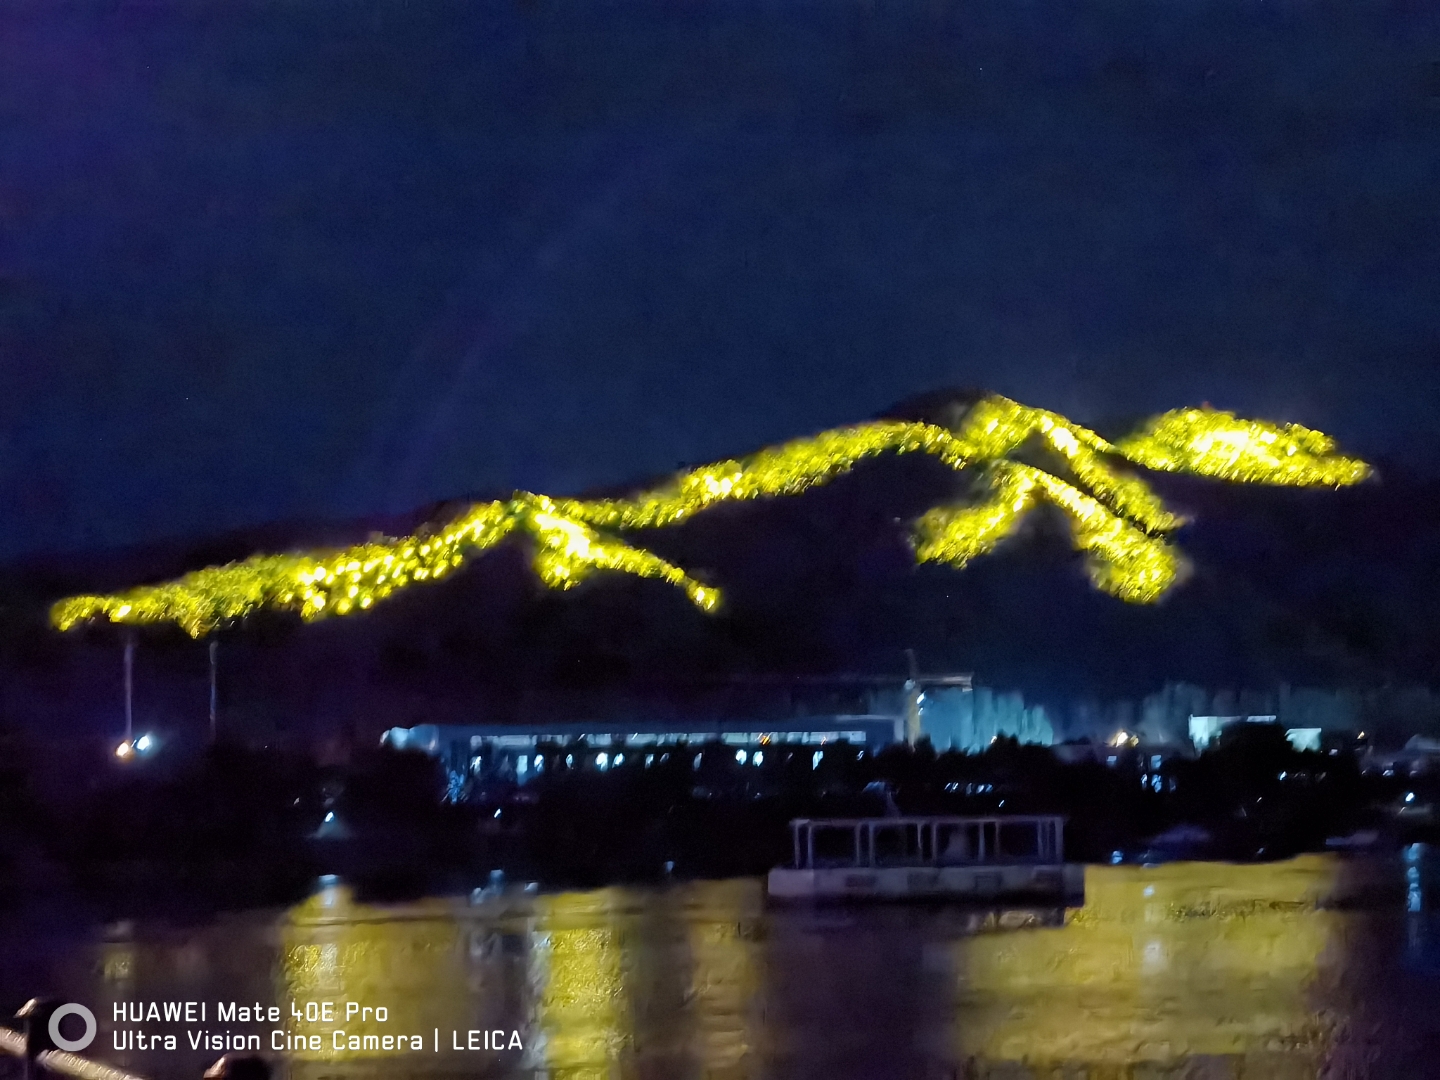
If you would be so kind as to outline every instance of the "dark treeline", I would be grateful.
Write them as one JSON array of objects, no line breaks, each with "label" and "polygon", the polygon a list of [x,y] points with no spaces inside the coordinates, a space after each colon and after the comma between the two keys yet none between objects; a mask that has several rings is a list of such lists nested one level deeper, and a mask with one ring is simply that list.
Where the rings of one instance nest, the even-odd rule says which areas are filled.
[{"label": "dark treeline", "polygon": [[585,885],[616,879],[645,879],[668,861],[683,876],[759,874],[790,856],[787,824],[792,818],[884,814],[993,814],[1056,813],[1067,815],[1067,857],[1073,861],[1110,861],[1118,850],[1124,858],[1140,856],[1151,839],[1182,823],[1206,834],[1209,840],[1190,839],[1184,851],[1193,856],[1239,859],[1274,858],[1323,847],[1328,837],[1387,824],[1386,806],[1415,786],[1403,780],[1362,775],[1353,756],[1296,751],[1271,725],[1251,725],[1196,759],[1173,759],[1152,773],[1138,751],[1115,751],[1118,763],[1064,763],[1049,749],[1000,738],[985,754],[937,753],[924,741],[914,748],[898,744],[872,756],[850,746],[828,747],[817,765],[811,750],[777,750],[759,766],[738,763],[729,746],[661,755],[649,768],[639,758],[607,771],[551,769],[527,786],[518,807],[483,800],[508,816],[528,869],[542,880]]},{"label": "dark treeline", "polygon": [[[552,888],[761,873],[789,857],[788,822],[793,818],[855,815],[1060,813],[1067,816],[1067,857],[1074,862],[1143,857],[1143,852],[1228,859],[1276,858],[1323,847],[1326,838],[1372,828],[1404,841],[1389,810],[1410,792],[1429,802],[1428,781],[1361,774],[1352,755],[1295,751],[1277,727],[1249,725],[1197,759],[1172,759],[1153,772],[1135,751],[1116,751],[1118,763],[1064,763],[1050,749],[1000,740],[984,754],[935,753],[926,742],[870,754],[844,744],[827,746],[817,762],[813,748],[771,748],[759,766],[720,743],[628,754],[622,764],[598,770],[580,747],[550,748],[543,773],[525,785],[470,786],[461,796],[434,760],[419,754],[376,749],[329,767],[302,756],[219,745],[185,763],[137,762],[119,766],[83,794],[53,800],[31,790],[18,755],[0,773],[0,903],[19,903],[27,889],[63,889],[111,915],[283,904],[307,895],[321,874],[339,874],[372,900],[468,890],[487,883],[494,871]],[[1184,844],[1166,849],[1166,832],[1184,824]]]}]

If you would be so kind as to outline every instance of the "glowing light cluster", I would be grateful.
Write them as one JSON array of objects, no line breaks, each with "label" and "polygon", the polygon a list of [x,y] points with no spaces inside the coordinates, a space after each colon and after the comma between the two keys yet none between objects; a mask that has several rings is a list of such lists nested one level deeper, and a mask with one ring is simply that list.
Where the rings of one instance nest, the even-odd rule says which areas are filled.
[{"label": "glowing light cluster", "polygon": [[596,531],[558,511],[553,501],[541,496],[529,496],[521,501],[529,504],[526,523],[539,548],[534,561],[537,572],[546,585],[567,589],[577,584],[594,570],[618,570],[642,577],[658,578],[681,588],[701,610],[712,610],[719,604],[719,590],[706,587],[660,557],[617,540],[603,538]]},{"label": "glowing light cluster", "polygon": [[939,561],[961,569],[973,558],[990,552],[1017,527],[1023,517],[1035,504],[1035,482],[1018,469],[997,466],[991,469],[991,495],[977,504],[939,507],[924,514],[915,525],[914,545],[918,561]]},{"label": "glowing light cluster", "polygon": [[960,569],[974,557],[988,553],[1013,531],[1042,498],[1063,511],[1069,521],[1075,548],[1088,553],[1087,567],[1093,583],[1103,591],[1129,602],[1153,602],[1173,584],[1184,564],[1175,550],[1070,484],[1042,470],[1010,461],[991,467],[991,496],[975,505],[943,507],[928,512],[917,522],[915,548],[918,561],[943,562]]},{"label": "glowing light cluster", "polygon": [[[627,499],[555,499],[522,491],[510,499],[473,505],[461,518],[414,536],[373,541],[337,551],[263,555],[114,595],[69,597],[52,608],[52,620],[62,631],[99,618],[124,625],[174,622],[196,637],[262,609],[293,610],[307,620],[365,610],[408,585],[440,579],[466,559],[517,534],[530,542],[536,573],[547,586],[569,589],[599,569],[658,579],[678,587],[703,611],[717,608],[722,594],[665,560],[609,533],[672,526],[719,503],[798,494],[852,470],[858,462],[887,453],[927,453],[957,471],[976,464],[987,470],[988,491],[978,502],[932,509],[914,524],[916,558],[959,567],[996,547],[1042,499],[1064,513],[1096,587],[1129,602],[1153,602],[1175,582],[1185,564],[1163,536],[1183,523],[1140,478],[1123,470],[1124,462],[1230,480],[1289,485],[1336,486],[1356,483],[1370,472],[1363,462],[1337,454],[1332,439],[1303,427],[1239,419],[1228,413],[1198,408],[1167,413],[1117,445],[1057,414],[992,395],[975,402],[953,430],[930,423],[886,420],[841,428],[686,472],[658,488]],[[1020,450],[1049,454],[1057,464],[1054,472],[1010,458]]]},{"label": "glowing light cluster", "polygon": [[673,525],[719,502],[798,494],[851,470],[859,461],[886,453],[926,452],[957,469],[979,455],[963,431],[959,436],[941,427],[923,423],[884,421],[832,430],[760,451],[745,460],[726,460],[679,475],[672,483],[632,499],[558,500],[555,505],[562,514],[599,527],[626,530]]},{"label": "glowing light cluster", "polygon": [[1139,433],[1120,443],[1115,449],[1126,458],[1157,471],[1180,471],[1226,480],[1297,486],[1346,486],[1368,477],[1371,468],[1361,460],[1338,455],[1334,441],[1323,433],[1295,424],[1281,424],[1241,419],[1228,412],[1204,409],[1187,409],[1168,412],[1153,420]]},{"label": "glowing light cluster", "polygon": [[1104,504],[1045,472],[1025,466],[1014,466],[1028,472],[1054,505],[1064,511],[1070,520],[1075,547],[1087,553],[1087,568],[1095,587],[1128,602],[1147,603],[1158,599],[1177,579],[1182,563],[1173,548],[1108,509]]},{"label": "glowing light cluster", "polygon": [[195,637],[261,609],[295,610],[308,619],[366,609],[408,584],[441,578],[463,561],[465,549],[483,550],[503,540],[518,522],[510,505],[500,503],[481,504],[436,535],[365,543],[334,552],[255,556],[240,562],[198,570],[173,581],[107,596],[84,595],[61,600],[52,610],[52,622],[63,631],[88,620],[103,618],[116,623],[137,625],[173,621]]}]

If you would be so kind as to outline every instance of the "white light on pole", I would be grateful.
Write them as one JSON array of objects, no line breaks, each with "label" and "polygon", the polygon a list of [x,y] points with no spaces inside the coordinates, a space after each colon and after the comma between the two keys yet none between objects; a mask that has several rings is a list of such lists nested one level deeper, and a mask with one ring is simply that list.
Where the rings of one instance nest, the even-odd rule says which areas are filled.
[{"label": "white light on pole", "polygon": [[133,662],[136,642],[133,633],[126,638],[123,657],[124,688],[125,738],[116,749],[116,756],[124,760],[132,756],[134,752],[133,725]]}]

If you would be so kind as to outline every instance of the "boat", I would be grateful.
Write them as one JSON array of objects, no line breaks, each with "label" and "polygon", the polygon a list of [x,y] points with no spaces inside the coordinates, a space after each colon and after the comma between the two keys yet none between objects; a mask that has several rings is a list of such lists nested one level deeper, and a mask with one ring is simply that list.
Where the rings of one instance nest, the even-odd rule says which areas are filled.
[{"label": "boat", "polygon": [[772,869],[767,877],[767,894],[776,901],[877,899],[882,900],[937,899],[989,900],[996,898],[1039,897],[1066,900],[1083,898],[1084,865],[1064,863],[1062,816],[1041,815],[982,817],[901,817],[798,819],[791,822],[792,861]]}]

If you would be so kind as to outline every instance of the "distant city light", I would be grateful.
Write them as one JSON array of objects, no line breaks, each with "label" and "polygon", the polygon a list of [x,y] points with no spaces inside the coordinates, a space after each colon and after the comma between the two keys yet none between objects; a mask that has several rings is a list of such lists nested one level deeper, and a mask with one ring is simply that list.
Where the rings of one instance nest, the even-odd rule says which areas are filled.
[{"label": "distant city light", "polygon": [[141,753],[145,753],[152,747],[153,743],[152,737],[148,734],[144,734],[135,743],[135,750]]},{"label": "distant city light", "polygon": [[1405,796],[1404,801],[1408,804],[1414,802],[1415,798],[1415,792],[1408,792]]},{"label": "distant city light", "polygon": [[336,816],[334,811],[328,811],[325,815],[323,819],[325,823],[330,823],[335,821]]},{"label": "distant city light", "polygon": [[134,752],[134,748],[128,740],[122,742],[116,747],[115,754],[120,759],[127,759],[132,756]]}]

